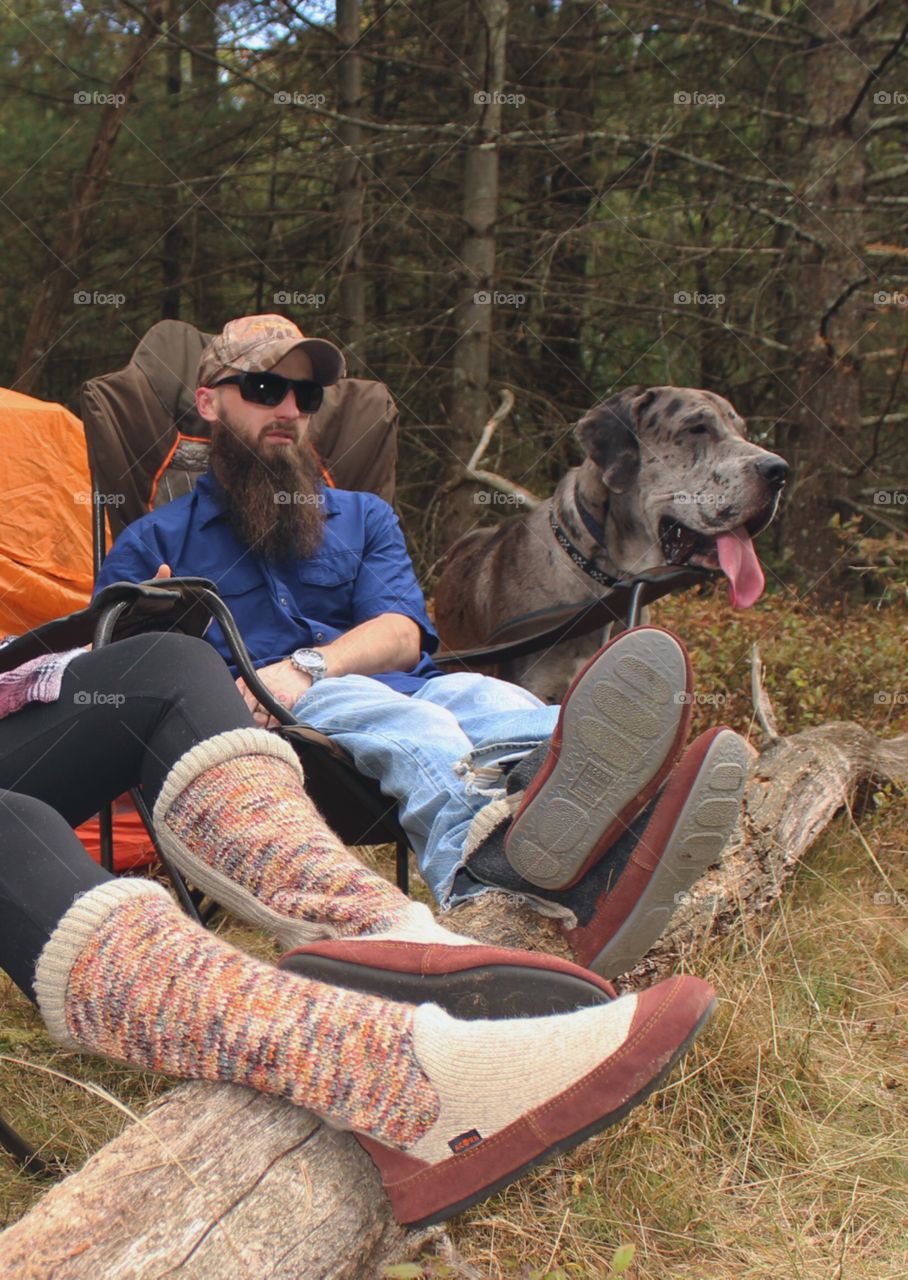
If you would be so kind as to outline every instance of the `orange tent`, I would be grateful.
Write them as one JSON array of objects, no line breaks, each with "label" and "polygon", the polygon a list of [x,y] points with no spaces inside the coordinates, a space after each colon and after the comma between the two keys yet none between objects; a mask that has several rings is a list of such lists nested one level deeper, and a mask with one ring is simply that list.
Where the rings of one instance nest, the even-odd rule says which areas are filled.
[{"label": "orange tent", "polygon": [[17,634],[87,605],[92,590],[91,481],[81,421],[61,405],[42,401],[0,387],[0,496],[0,634]]},{"label": "orange tent", "polygon": [[[91,597],[92,586],[91,479],[81,421],[60,404],[41,401],[0,387],[0,635],[17,634],[85,607]],[[154,858],[149,837],[127,797],[115,803],[114,834],[114,859],[116,870],[145,865]],[[91,855],[99,861],[100,847],[97,819],[77,829]]]}]

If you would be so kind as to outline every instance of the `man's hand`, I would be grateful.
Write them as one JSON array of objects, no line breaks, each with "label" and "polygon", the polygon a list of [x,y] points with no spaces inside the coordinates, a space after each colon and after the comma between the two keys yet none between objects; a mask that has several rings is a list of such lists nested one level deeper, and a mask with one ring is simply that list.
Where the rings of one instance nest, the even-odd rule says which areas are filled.
[{"label": "man's hand", "polygon": [[[288,658],[279,662],[259,669],[257,674],[275,699],[290,710],[302,695],[311,687],[312,681],[308,674],[297,670]],[[236,680],[237,688],[253,715],[258,726],[271,729],[280,723],[262,707],[254,694],[241,677]]]},{"label": "man's hand", "polygon": [[165,564],[159,565],[159,567],[155,575],[155,580],[164,579],[168,579],[172,577],[172,571],[169,565]]}]

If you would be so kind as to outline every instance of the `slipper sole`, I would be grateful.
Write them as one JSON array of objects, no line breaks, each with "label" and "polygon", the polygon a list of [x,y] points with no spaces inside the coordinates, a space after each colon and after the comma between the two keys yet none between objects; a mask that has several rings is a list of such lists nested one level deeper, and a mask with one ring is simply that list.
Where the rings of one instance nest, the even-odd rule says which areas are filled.
[{"label": "slipper sole", "polygon": [[524,879],[540,888],[564,889],[574,885],[601,856],[654,795],[670,771],[687,735],[690,723],[692,674],[687,653],[677,637],[656,628],[644,627],[623,633],[604,649],[575,680],[564,701],[547,763],[529,788],[505,838],[505,854],[510,864]]},{"label": "slipper sole", "polygon": [[[559,968],[484,960],[448,973],[409,972],[352,958],[323,954],[304,948],[283,957],[277,967],[326,984],[413,1005],[435,1003],[452,1016],[462,1020],[534,1017],[570,1011],[610,1002],[616,996],[613,988],[594,975],[584,976],[577,966],[544,957]],[[328,951],[330,942],[320,946]]]},{"label": "slipper sole", "polygon": [[668,795],[661,800],[640,839],[638,850],[655,851],[659,858],[640,897],[620,927],[594,955],[581,943],[582,932],[577,930],[575,953],[585,956],[582,962],[599,975],[610,977],[629,971],[655,944],[692,885],[720,857],[738,819],[748,774],[748,756],[745,742],[731,729],[720,729],[715,735],[691,784],[682,807],[664,835],[667,820],[671,821]]}]

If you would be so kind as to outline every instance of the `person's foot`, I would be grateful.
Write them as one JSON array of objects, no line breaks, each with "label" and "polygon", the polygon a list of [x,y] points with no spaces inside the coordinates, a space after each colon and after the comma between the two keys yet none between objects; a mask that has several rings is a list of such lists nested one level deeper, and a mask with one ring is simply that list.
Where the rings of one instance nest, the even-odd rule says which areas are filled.
[{"label": "person's foot", "polygon": [[748,759],[745,741],[728,727],[717,727],[699,736],[680,760],[659,798],[650,804],[587,877],[564,897],[575,895],[571,905],[579,923],[564,932],[579,963],[606,977],[614,977],[631,969],[659,939],[679,905],[687,899],[689,889],[712,864],[718,861],[737,824],[747,777]]},{"label": "person's foot", "polygon": [[626,995],[605,1005],[547,1018],[459,1022],[432,1005],[418,1008],[413,1016],[412,1051],[437,1102],[422,1122],[420,1135],[398,1150],[361,1135],[356,1136],[377,1165],[397,1219],[407,1226],[423,1226],[443,1221],[510,1184],[525,1171],[614,1124],[657,1088],[693,1041],[713,1009],[713,989],[694,977],[674,977],[636,995]]},{"label": "person's foot", "polygon": [[510,775],[509,792],[532,770],[505,837],[504,853],[515,872],[542,889],[565,889],[579,881],[662,786],[686,740],[690,726],[692,674],[687,651],[679,639],[667,631],[647,626],[624,632],[600,650],[577,677],[566,694],[552,738]]},{"label": "person's foot", "polygon": [[464,1020],[537,1017],[607,1003],[617,995],[611,984],[571,962],[547,954],[487,945],[420,943],[363,937],[327,940],[298,947],[281,958],[278,967],[324,983],[410,1004],[435,1003],[452,1016]]},{"label": "person's foot", "polygon": [[[742,738],[728,727],[718,727],[699,736],[675,767],[661,794],[641,811],[578,882],[565,891],[545,889],[516,873],[506,853],[506,818],[468,861],[465,873],[481,884],[538,902],[548,914],[560,913],[562,931],[578,963],[609,979],[629,970],[657,940],[689,888],[720,855],[736,825],[747,775],[747,748]],[[450,922],[457,927],[457,906],[450,913]]]}]

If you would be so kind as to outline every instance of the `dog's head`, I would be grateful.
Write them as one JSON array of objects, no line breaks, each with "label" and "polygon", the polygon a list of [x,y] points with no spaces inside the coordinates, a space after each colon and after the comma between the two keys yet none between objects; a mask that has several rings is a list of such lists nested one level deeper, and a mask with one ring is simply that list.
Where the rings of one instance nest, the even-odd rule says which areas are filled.
[{"label": "dog's head", "polygon": [[633,386],[594,406],[579,422],[574,432],[608,492],[611,523],[622,545],[616,552],[621,570],[646,568],[661,563],[721,568],[729,580],[732,603],[746,608],[762,595],[764,578],[751,541],[774,516],[789,469],[784,459],[748,441],[743,420],[728,401],[712,392],[690,388]]}]

